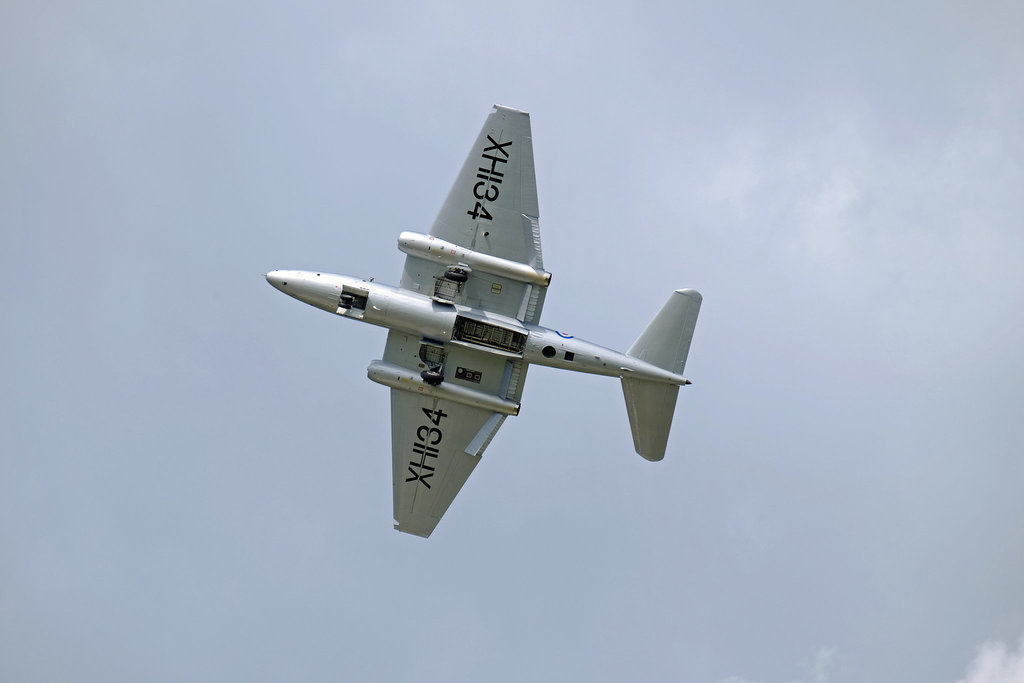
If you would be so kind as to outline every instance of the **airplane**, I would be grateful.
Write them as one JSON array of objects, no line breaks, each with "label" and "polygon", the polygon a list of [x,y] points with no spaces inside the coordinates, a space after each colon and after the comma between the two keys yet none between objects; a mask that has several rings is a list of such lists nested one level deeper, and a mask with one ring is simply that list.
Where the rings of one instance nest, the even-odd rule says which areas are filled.
[{"label": "airplane", "polygon": [[507,416],[518,415],[528,366],[537,365],[620,378],[636,452],[651,462],[664,458],[679,388],[691,382],[682,376],[703,296],[694,289],[677,289],[625,354],[538,324],[551,276],[543,267],[530,117],[527,112],[495,104],[428,233],[401,232],[397,247],[407,255],[398,287],[359,278],[311,271],[275,270],[264,275],[271,285],[296,299],[342,317],[389,328],[382,359],[369,363],[368,379],[391,388],[393,490],[393,511],[396,530],[428,538],[466,481]]}]

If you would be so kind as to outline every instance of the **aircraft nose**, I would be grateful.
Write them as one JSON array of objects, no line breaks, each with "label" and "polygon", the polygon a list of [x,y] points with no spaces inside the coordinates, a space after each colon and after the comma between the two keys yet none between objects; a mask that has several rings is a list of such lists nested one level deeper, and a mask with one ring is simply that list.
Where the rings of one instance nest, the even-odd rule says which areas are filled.
[{"label": "aircraft nose", "polygon": [[287,285],[287,278],[284,271],[276,270],[270,272],[265,275],[266,280],[274,287],[279,290],[283,290]]}]

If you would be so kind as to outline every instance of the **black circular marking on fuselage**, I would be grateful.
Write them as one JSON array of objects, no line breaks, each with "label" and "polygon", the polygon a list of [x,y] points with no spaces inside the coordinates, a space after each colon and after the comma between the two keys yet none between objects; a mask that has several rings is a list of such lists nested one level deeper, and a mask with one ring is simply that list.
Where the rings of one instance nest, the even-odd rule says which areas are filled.
[{"label": "black circular marking on fuselage", "polygon": [[557,350],[551,345],[543,347],[542,352],[543,356],[547,358],[551,358],[555,356]]}]

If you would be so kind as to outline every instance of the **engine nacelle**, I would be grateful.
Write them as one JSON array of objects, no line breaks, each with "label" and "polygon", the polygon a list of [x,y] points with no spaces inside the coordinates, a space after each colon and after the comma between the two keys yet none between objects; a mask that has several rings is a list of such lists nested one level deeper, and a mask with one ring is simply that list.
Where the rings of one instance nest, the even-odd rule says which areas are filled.
[{"label": "engine nacelle", "polygon": [[520,407],[518,403],[506,400],[494,395],[446,382],[436,385],[429,384],[422,379],[419,374],[402,367],[382,361],[373,361],[367,369],[367,375],[370,380],[389,387],[436,398],[444,399],[463,404],[485,409],[507,415],[518,415]]},{"label": "engine nacelle", "polygon": [[474,269],[526,283],[547,287],[550,282],[551,274],[522,263],[467,249],[456,244],[427,235],[404,231],[399,237],[398,242],[399,249],[406,254],[447,265],[464,264]]}]

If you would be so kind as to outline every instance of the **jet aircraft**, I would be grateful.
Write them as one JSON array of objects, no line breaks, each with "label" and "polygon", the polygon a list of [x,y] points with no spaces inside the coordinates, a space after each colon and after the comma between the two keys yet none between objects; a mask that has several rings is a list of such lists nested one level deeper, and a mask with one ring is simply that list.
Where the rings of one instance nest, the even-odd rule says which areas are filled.
[{"label": "jet aircraft", "polygon": [[625,354],[540,325],[541,313],[551,276],[543,267],[530,118],[527,112],[497,105],[491,111],[428,234],[402,232],[397,247],[407,255],[398,287],[353,277],[308,271],[276,270],[265,275],[272,286],[299,300],[339,316],[389,328],[382,359],[369,363],[368,378],[391,389],[394,521],[396,530],[428,538],[461,489],[507,416],[518,414],[528,365],[539,365],[620,378],[635,448],[645,460],[663,459],[679,388],[690,383],[683,374],[702,298],[695,289],[677,289]]}]

